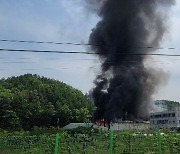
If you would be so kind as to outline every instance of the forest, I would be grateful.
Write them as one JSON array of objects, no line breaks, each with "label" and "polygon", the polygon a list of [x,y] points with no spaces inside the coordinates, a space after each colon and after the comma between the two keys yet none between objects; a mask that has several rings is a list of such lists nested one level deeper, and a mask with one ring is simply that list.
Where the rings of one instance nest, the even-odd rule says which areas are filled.
[{"label": "forest", "polygon": [[93,110],[93,106],[89,98],[80,91],[62,82],[37,75],[26,74],[16,77],[12,77],[5,79],[4,78],[0,80],[0,128],[7,130],[31,130],[34,126],[41,127],[62,127],[69,123],[74,122],[88,122],[92,117]]}]

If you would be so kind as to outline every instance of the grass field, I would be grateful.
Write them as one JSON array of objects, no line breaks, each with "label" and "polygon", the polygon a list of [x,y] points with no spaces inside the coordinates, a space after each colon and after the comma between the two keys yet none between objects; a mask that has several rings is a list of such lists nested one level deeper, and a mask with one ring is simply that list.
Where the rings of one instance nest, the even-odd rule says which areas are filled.
[{"label": "grass field", "polygon": [[[175,133],[163,134],[162,134],[160,138],[160,143],[158,138],[157,133],[149,133],[151,134],[144,133],[122,132],[114,132],[113,137],[113,152],[116,154],[126,153],[127,154],[133,153],[134,154],[141,154],[145,153],[148,154],[158,153],[159,151],[159,144],[161,144],[161,149],[163,154],[176,154],[180,153],[180,134]],[[110,150],[110,138],[109,133],[105,133],[101,134],[83,135],[81,134],[73,136],[63,137],[67,139],[62,139],[60,146],[60,153],[67,154],[72,153],[81,154],[79,153],[95,154],[93,153],[102,154],[108,154]]]},{"label": "grass field", "polygon": [[[64,132],[60,134],[60,138],[58,142],[58,153],[61,154],[106,154],[110,153],[110,145],[112,144],[113,150],[112,148],[114,154],[122,154],[120,153],[127,154],[155,154],[162,151],[163,154],[180,154],[180,134],[171,132],[167,133],[161,133],[160,137],[158,137],[158,133],[130,132],[113,132],[112,140],[111,144],[110,143],[110,137],[109,132],[91,133],[77,134],[79,133],[70,133]],[[40,135],[38,136],[12,136],[0,137],[0,150],[1,148],[0,154],[24,154],[28,153],[35,154],[55,154],[55,135]]]}]

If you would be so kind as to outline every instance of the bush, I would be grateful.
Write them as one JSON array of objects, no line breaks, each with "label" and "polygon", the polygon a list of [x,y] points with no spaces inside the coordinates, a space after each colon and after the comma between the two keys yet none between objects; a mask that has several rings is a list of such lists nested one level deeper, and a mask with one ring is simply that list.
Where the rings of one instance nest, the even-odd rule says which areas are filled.
[{"label": "bush", "polygon": [[50,135],[58,133],[62,134],[64,134],[62,133],[66,131],[60,128],[56,128],[52,127],[51,128],[41,127],[34,126],[30,131],[18,130],[20,131],[9,131],[1,129],[0,130],[0,137],[5,136],[29,136],[38,135],[36,136],[43,135]]},{"label": "bush", "polygon": [[48,127],[42,127],[34,126],[32,130],[30,132],[31,135],[40,135],[44,134],[49,135],[58,133],[62,133],[64,130],[65,129],[54,127],[46,128]]}]

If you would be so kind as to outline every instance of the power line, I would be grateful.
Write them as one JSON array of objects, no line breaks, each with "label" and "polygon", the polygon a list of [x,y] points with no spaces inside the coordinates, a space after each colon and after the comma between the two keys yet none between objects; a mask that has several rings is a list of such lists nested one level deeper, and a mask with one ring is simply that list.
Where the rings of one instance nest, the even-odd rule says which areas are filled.
[{"label": "power line", "polygon": [[0,42],[10,42],[25,43],[30,43],[45,44],[49,44],[64,45],[71,45],[86,46],[103,46],[101,45],[96,44],[84,43],[79,43],[65,42],[59,42],[45,41],[33,41],[19,40],[9,40],[4,39],[0,40]]},{"label": "power line", "polygon": [[[55,71],[65,70],[78,69],[78,70],[87,69],[86,67],[59,67],[57,68],[19,68],[15,69],[17,68],[10,69],[4,68],[0,68],[0,71],[17,70],[31,71],[46,70],[48,71],[55,70],[53,71],[57,70]],[[114,68],[121,68],[121,70],[127,70],[126,67],[119,65],[115,65],[117,66],[111,66]],[[94,68],[92,67],[87,67],[90,68]]]},{"label": "power line", "polygon": [[[15,52],[27,52],[42,53],[50,53],[65,54],[79,54],[94,55],[100,55],[111,54],[109,53],[95,52],[97,53],[92,52],[76,51],[65,51],[49,50],[38,50],[22,49],[8,49],[0,48],[0,51]],[[118,53],[115,55],[121,55],[136,56],[159,56],[174,57],[180,57],[180,54],[172,54],[156,53],[127,53],[123,52],[125,53]]]},{"label": "power line", "polygon": [[[36,41],[20,40],[15,40],[1,39],[0,42],[9,42],[16,43],[14,42],[19,43],[29,43],[44,44],[49,44],[64,45],[71,45],[86,46],[104,46],[106,45],[99,44],[83,43],[79,43],[65,42],[61,42],[45,41]],[[161,47],[145,46],[130,46],[128,47],[127,45],[127,48],[133,48],[148,49],[152,49],[159,50],[163,49],[170,50],[180,50],[180,48],[170,47]]]},{"label": "power line", "polygon": [[[79,51],[63,51],[49,50],[37,50],[23,49],[6,49],[0,48],[0,51],[17,52],[29,52],[44,53],[52,53],[67,54],[98,54],[96,53],[83,52]],[[103,54],[102,52],[101,54]]]}]

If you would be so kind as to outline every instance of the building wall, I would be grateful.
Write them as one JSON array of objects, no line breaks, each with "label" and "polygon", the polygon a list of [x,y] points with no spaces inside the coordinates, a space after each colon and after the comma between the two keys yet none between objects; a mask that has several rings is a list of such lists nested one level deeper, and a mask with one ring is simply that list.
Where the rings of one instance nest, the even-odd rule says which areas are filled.
[{"label": "building wall", "polygon": [[[124,130],[145,130],[150,128],[150,124],[148,123],[135,123],[125,122],[123,123],[111,123],[110,126],[110,130],[116,131],[121,130],[121,131]],[[98,125],[95,125],[92,127],[97,128],[104,130],[108,130],[108,128],[101,125],[102,126]]]},{"label": "building wall", "polygon": [[171,127],[180,127],[180,107],[175,108],[174,110],[161,112],[153,113],[151,113],[150,118],[150,124],[154,125],[156,128]]}]

